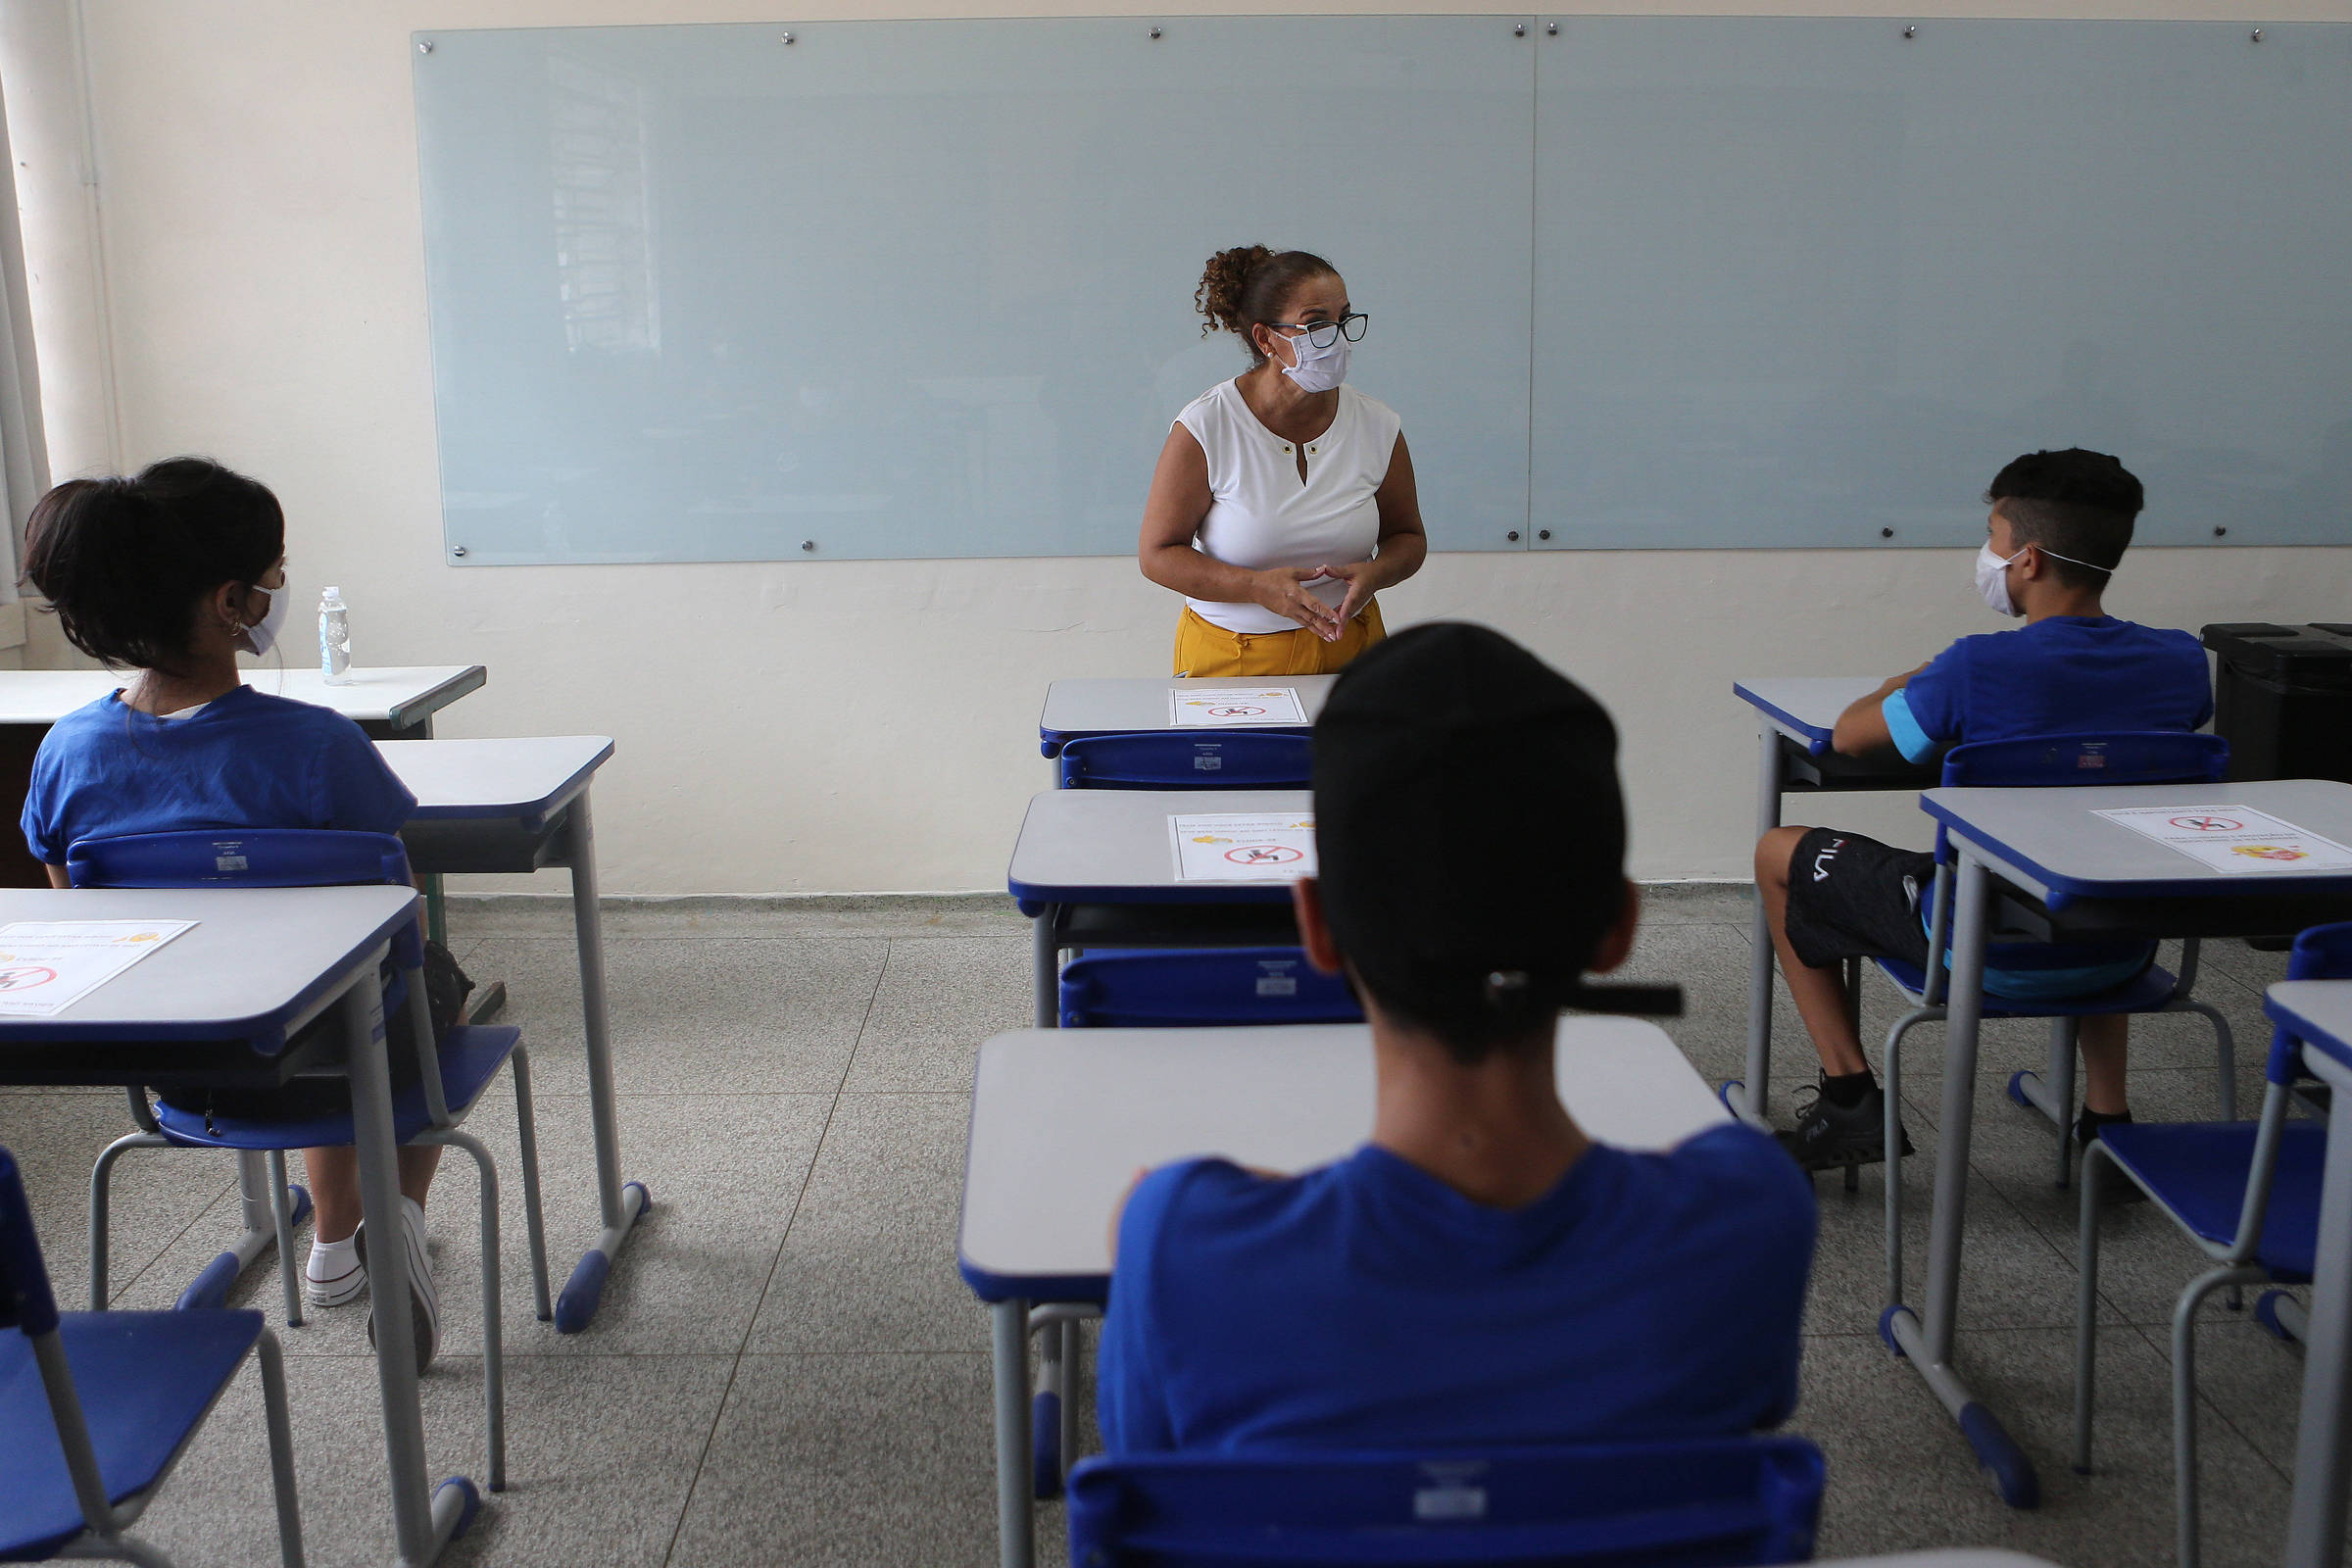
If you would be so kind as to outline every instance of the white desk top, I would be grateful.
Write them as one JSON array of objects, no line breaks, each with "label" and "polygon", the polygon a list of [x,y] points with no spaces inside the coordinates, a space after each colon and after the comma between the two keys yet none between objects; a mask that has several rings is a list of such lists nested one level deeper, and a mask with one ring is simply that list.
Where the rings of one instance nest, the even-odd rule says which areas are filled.
[{"label": "white desk top", "polygon": [[[1041,738],[1063,741],[1078,735],[1162,731],[1177,728],[1170,715],[1168,695],[1172,690],[1290,687],[1297,691],[1306,722],[1311,725],[1338,677],[1334,674],[1249,678],[1237,677],[1194,678],[1071,678],[1051,682],[1040,720]],[[1264,729],[1284,726],[1237,725],[1236,729]]]},{"label": "white desk top", "polygon": [[2046,788],[1937,787],[1922,795],[1924,809],[2040,896],[2124,898],[2228,895],[2245,897],[2352,884],[2352,875],[2339,871],[2277,871],[2232,875],[2209,867],[2152,838],[2091,813],[2104,808],[2241,805],[2343,844],[2352,845],[2352,785],[2317,779],[2202,784]]},{"label": "white desk top", "polygon": [[1826,747],[1839,715],[1854,702],[1876,689],[1883,682],[1880,676],[1834,676],[1830,677],[1750,677],[1735,681],[1734,694],[1752,706],[1779,730],[1817,751]]},{"label": "white desk top", "polygon": [[382,886],[274,889],[0,889],[0,925],[26,920],[195,920],[192,928],[52,1017],[0,1017],[0,1060],[12,1040],[54,1040],[72,1036],[203,1040],[244,1039],[287,1023],[323,979],[335,978],[413,916],[417,896],[412,888]]},{"label": "white desk top", "polygon": [[[1217,1152],[1253,1166],[1294,1172],[1330,1161],[1359,1146],[1373,1124],[1374,1072],[1368,1027],[1342,1025],[1205,1029],[1028,1030],[1000,1035],[983,1044],[976,1075],[959,1244],[963,1263],[993,1276],[1037,1279],[1100,1277],[1108,1270],[1107,1222],[1138,1169],[1189,1155]],[[1573,1017],[1560,1021],[1557,1080],[1563,1099],[1588,1132],[1608,1143],[1639,1149],[1663,1149],[1731,1118],[1680,1051],[1656,1024],[1619,1017]]]},{"label": "white desk top", "polygon": [[[266,665],[241,671],[246,683],[264,692],[333,709],[356,721],[391,722],[405,727],[486,683],[486,671],[481,665],[353,668],[353,683],[329,687],[318,667],[277,668]],[[101,670],[0,670],[0,724],[49,724],[122,687],[130,677],[127,672]]]},{"label": "white desk top", "polygon": [[542,816],[578,793],[614,749],[611,738],[597,736],[376,742],[379,754],[418,801],[417,818]]},{"label": "white desk top", "polygon": [[1184,882],[1177,877],[1167,824],[1169,816],[1225,813],[1312,813],[1310,791],[1183,791],[1055,790],[1038,793],[1030,803],[1009,862],[1008,884],[1017,899],[1063,903],[1152,902],[1180,893],[1193,902],[1288,899],[1287,884],[1276,882]]},{"label": "white desk top", "polygon": [[2302,980],[2274,983],[2266,992],[2265,1011],[2308,1044],[2348,1064],[2352,1064],[2352,980]]}]

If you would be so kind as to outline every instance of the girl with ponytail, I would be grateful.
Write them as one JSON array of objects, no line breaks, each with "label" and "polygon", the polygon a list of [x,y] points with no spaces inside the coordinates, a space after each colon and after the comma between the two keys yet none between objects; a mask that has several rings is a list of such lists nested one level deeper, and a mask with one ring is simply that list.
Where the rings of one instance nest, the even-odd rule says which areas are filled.
[{"label": "girl with ponytail", "polygon": [[1141,530],[1139,561],[1147,578],[1186,596],[1177,630],[1173,669],[1180,675],[1259,677],[1335,671],[1385,634],[1376,593],[1417,571],[1427,552],[1411,463],[1396,413],[1345,384],[1350,346],[1363,338],[1367,318],[1351,309],[1344,281],[1329,263],[1309,253],[1246,245],[1210,257],[1195,296],[1205,335],[1221,329],[1237,335],[1250,357],[1249,369],[1203,394],[1178,414],[1153,475]]}]

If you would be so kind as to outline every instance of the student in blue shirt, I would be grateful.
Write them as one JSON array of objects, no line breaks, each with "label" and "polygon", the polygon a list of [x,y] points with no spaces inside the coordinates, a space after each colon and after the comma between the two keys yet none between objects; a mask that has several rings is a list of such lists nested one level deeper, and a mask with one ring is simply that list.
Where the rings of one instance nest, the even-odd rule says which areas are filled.
[{"label": "student in blue shirt", "polygon": [[[2026,620],[2020,629],[1962,638],[1925,665],[1891,679],[1844,710],[1832,736],[1835,751],[1853,758],[1894,752],[1923,763],[1952,745],[2048,734],[2196,730],[2213,714],[2206,657],[2193,635],[2116,619],[2103,611],[2102,594],[2129,545],[2144,498],[2140,483],[2112,456],[2073,449],[2023,456],[1999,471],[1988,491],[1987,538],[1976,559],[1976,585],[1991,610]],[[1840,960],[1877,955],[1926,966],[1934,858],[1843,831],[1790,825],[1770,830],[1759,842],[1754,863],[1782,969],[1823,1064],[1819,1088],[1786,1142],[1808,1170],[1883,1160],[1885,1101],[1849,1017]],[[2008,964],[1995,949],[1984,977],[1987,993],[2018,1002],[2089,995],[2129,981],[2153,960],[2153,943],[2108,943],[2043,948]],[[2120,1014],[2082,1018],[2079,1038],[2085,1070],[2084,1106],[2074,1133],[2085,1145],[2106,1123],[2130,1121],[2126,1091],[2128,1018]]]},{"label": "student in blue shirt", "polygon": [[[241,683],[235,655],[270,653],[285,616],[283,512],[269,488],[204,458],[175,458],[131,476],[74,480],[56,487],[37,504],[27,523],[27,571],[74,646],[107,665],[137,671],[123,687],[58,721],[38,749],[21,823],[29,849],[63,889],[69,848],[79,839],[190,829],[315,828],[396,833],[416,804],[355,723],[328,709],[270,696]],[[304,1152],[317,1221],[306,1272],[310,1300],[324,1307],[355,1300],[367,1288],[355,1151],[331,1147]],[[426,1254],[423,1205],[441,1150],[422,1145],[398,1152],[418,1359],[429,1363],[437,1341],[437,1299]],[[274,1092],[175,1092],[169,1098],[198,1112],[301,1116],[349,1109],[348,1090],[340,1080],[301,1080]],[[437,1039],[457,1020],[468,983],[438,945],[428,947],[426,985]],[[415,1052],[399,1047],[388,1053],[397,1083],[416,1081]],[[406,1043],[410,1026],[396,1017],[386,1037]]]},{"label": "student in blue shirt", "polygon": [[1341,675],[1314,729],[1318,877],[1297,887],[1298,921],[1310,959],[1352,980],[1369,1019],[1378,1096],[1368,1143],[1335,1164],[1290,1176],[1250,1170],[1218,1158],[1186,1159],[1141,1176],[1116,1223],[1114,1270],[1099,1361],[1099,1422],[1110,1452],[1283,1446],[1445,1446],[1741,1434],[1784,1421],[1795,1403],[1799,1323],[1816,1224],[1807,1185],[1767,1136],[1727,1122],[1665,1153],[1636,1153],[1592,1142],[1555,1093],[1553,1032],[1563,1006],[1648,1010],[1582,978],[1621,963],[1633,943],[1637,898],[1622,872],[1624,826],[1610,719],[1587,694],[1495,632],[1440,623],[1408,630],[1364,654]]}]

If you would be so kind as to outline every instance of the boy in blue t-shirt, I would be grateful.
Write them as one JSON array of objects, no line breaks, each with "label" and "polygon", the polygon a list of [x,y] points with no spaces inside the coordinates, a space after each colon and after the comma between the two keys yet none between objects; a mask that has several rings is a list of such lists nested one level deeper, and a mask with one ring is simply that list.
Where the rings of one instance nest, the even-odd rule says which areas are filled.
[{"label": "boy in blue t-shirt", "polygon": [[1110,1452],[1271,1446],[1455,1446],[1743,1434],[1785,1420],[1796,1399],[1798,1333],[1816,1219],[1806,1184],[1769,1138],[1736,1123],[1712,1127],[1666,1153],[1637,1153],[1592,1143],[1557,1098],[1552,1053],[1562,1006],[1642,1011],[1642,998],[1582,982],[1622,962],[1633,941],[1637,902],[1622,873],[1624,824],[1609,718],[1588,695],[1494,631],[1441,623],[1402,632],[1348,666],[1314,727],[1319,879],[1296,888],[1298,922],[1311,960],[1349,975],[1366,1008],[1379,1088],[1369,1142],[1346,1159],[1290,1177],[1210,1158],[1182,1160],[1140,1177],[1116,1224],[1114,1270],[1099,1363],[1099,1421]]},{"label": "boy in blue t-shirt", "polygon": [[[2193,635],[2114,619],[2102,610],[2102,593],[2128,546],[2144,498],[2140,483],[2112,456],[2072,449],[2022,456],[1999,472],[1984,498],[1992,510],[1976,564],[1977,588],[1992,610],[2027,621],[2016,630],[1962,638],[1924,666],[1891,679],[1844,710],[1833,733],[1834,750],[1855,758],[1893,751],[1920,763],[1958,744],[2041,735],[2197,730],[2213,710],[2206,658]],[[1819,1090],[1785,1140],[1807,1170],[1884,1160],[1885,1102],[1850,1017],[1839,962],[1854,956],[1885,956],[1926,967],[1934,858],[1831,829],[1780,826],[1761,837],[1754,862],[1780,963],[1823,1064]],[[2096,994],[2132,979],[2153,959],[2153,943],[2108,943],[2038,949],[2032,967],[2002,967],[1996,948],[1984,976],[1987,993],[2020,1002]],[[2074,1135],[2085,1144],[2107,1123],[2131,1120],[2126,1099],[2127,1015],[2083,1017],[2078,1034],[2085,1070],[2084,1105]]]}]

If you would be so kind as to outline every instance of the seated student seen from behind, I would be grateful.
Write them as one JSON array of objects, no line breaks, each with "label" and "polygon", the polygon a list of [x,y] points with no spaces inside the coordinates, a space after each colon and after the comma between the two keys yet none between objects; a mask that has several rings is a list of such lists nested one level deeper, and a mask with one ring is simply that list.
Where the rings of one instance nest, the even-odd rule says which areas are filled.
[{"label": "seated student seen from behind", "polygon": [[[1855,758],[1891,752],[1923,763],[1949,746],[2041,735],[2196,730],[2212,715],[2206,656],[2191,633],[2141,626],[2106,614],[2101,598],[2132,538],[2143,487],[2113,456],[2073,449],[2023,456],[1999,471],[1985,497],[1992,509],[1976,565],[1977,587],[1991,610],[2027,621],[2011,631],[1963,637],[1920,668],[1892,678],[1846,710],[1833,732],[1836,751]],[[1934,858],[1833,829],[1784,826],[1765,833],[1755,853],[1756,875],[1787,982],[1823,1063],[1820,1088],[1786,1141],[1802,1166],[1817,1169],[1885,1159],[1884,1098],[1849,1016],[1839,961],[1851,956],[1887,956],[1925,968]],[[2151,942],[2042,947],[2031,956],[2037,967],[2001,966],[1999,948],[1989,955],[1984,985],[1994,996],[2018,1003],[2091,995],[2131,980],[2154,958]],[[2086,1144],[2104,1123],[2131,1120],[2125,1089],[2127,1016],[2082,1017],[2079,1036],[2087,1088],[2074,1136]]]},{"label": "seated student seen from behind", "polygon": [[[69,480],[41,498],[27,523],[27,571],[75,648],[111,666],[138,672],[123,687],[61,719],[44,738],[34,761],[21,826],[55,887],[68,886],[67,854],[75,841],[142,833],[227,828],[306,828],[396,833],[416,804],[355,723],[328,709],[276,697],[241,684],[236,653],[269,654],[286,611],[283,512],[270,489],[204,458],[173,458],[131,477]],[[367,1290],[355,1152],[346,1147],[305,1151],[317,1220],[306,1293],[317,1306],[351,1302]],[[399,1167],[418,1359],[429,1362],[437,1340],[437,1301],[426,1256],[423,1204],[441,1151],[436,1145],[400,1149]],[[166,1098],[196,1112],[291,1118],[349,1112],[349,1091],[340,1079],[299,1080],[278,1091],[174,1091]],[[437,1040],[457,1021],[467,983],[444,951],[427,947],[426,987]],[[405,1016],[387,1022],[394,1084],[415,1083],[417,1068]]]},{"label": "seated student seen from behind", "polygon": [[1591,1142],[1556,1095],[1553,1035],[1563,1005],[1608,1005],[1581,977],[1620,964],[1634,942],[1637,897],[1622,873],[1624,823],[1609,717],[1586,693],[1494,631],[1441,623],[1406,631],[1368,651],[1341,674],[1313,731],[1319,879],[1298,886],[1298,926],[1313,961],[1352,977],[1371,1027],[1378,1099],[1369,1142],[1347,1159],[1294,1176],[1252,1172],[1216,1157],[1179,1161],[1142,1176],[1117,1221],[1114,1272],[1099,1363],[1099,1416],[1108,1451],[1490,1445],[1738,1435],[1781,1422],[1795,1403],[1800,1315],[1814,1238],[1815,1208],[1802,1179],[1768,1137],[1735,1123],[1711,1128],[1667,1153],[1635,1153]]}]

